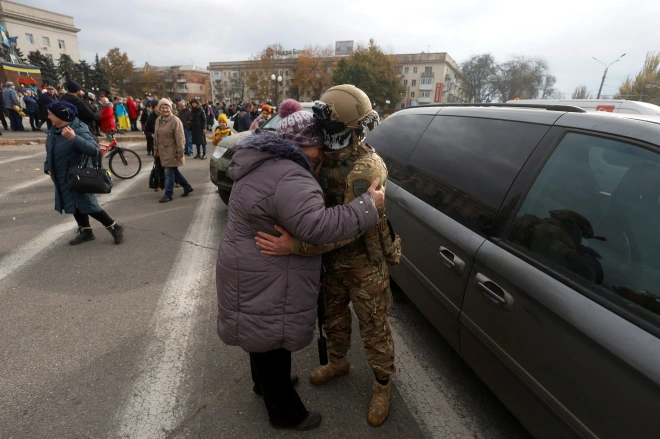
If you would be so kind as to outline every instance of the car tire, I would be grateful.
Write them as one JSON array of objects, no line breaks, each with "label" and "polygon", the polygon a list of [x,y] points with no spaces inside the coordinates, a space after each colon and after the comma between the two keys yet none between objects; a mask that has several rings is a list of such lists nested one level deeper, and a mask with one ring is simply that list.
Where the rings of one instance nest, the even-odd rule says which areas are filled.
[{"label": "car tire", "polygon": [[227,206],[229,203],[230,193],[232,192],[221,189],[218,189],[218,192],[221,199]]}]

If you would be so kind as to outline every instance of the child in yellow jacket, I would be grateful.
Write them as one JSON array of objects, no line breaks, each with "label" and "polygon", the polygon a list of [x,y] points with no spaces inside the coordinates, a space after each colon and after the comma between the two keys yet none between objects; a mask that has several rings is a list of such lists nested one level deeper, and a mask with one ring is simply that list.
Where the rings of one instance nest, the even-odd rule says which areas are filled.
[{"label": "child in yellow jacket", "polygon": [[224,137],[230,136],[233,134],[231,130],[228,126],[228,120],[226,114],[222,113],[218,118],[219,125],[215,132],[212,141],[212,145],[216,146],[221,142]]}]

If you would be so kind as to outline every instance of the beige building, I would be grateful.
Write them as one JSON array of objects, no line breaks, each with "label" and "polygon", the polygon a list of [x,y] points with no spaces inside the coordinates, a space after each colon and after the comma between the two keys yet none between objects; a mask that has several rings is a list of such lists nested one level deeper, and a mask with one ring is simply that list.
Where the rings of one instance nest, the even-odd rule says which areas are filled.
[{"label": "beige building", "polygon": [[144,67],[134,69],[133,75],[126,82],[126,88],[129,93],[139,97],[147,93],[174,98],[180,96],[187,101],[195,98],[204,101],[210,100],[210,72],[195,65],[159,66],[155,66],[145,63]]},{"label": "beige building", "polygon": [[68,54],[75,62],[79,62],[80,58],[77,33],[81,30],[75,27],[73,17],[23,5],[12,1],[0,0],[0,21],[5,28],[9,37],[18,37],[17,46],[26,57],[30,52],[38,50],[49,57],[57,64],[61,54]]},{"label": "beige building", "polygon": [[[418,54],[394,54],[398,72],[406,89],[405,97],[397,102],[391,102],[386,108],[378,109],[387,112],[411,106],[439,103],[452,103],[463,102],[461,86],[461,70],[457,63],[446,53],[422,53]],[[211,73],[211,90],[214,101],[224,101],[228,103],[251,100],[255,97],[253,91],[248,89],[243,79],[255,65],[256,61],[232,61],[230,62],[211,62],[208,69]],[[300,101],[310,100],[299,94],[293,79],[297,63],[296,57],[278,60],[279,66],[271,73],[282,77],[282,82],[278,84],[278,102],[288,98],[294,98]],[[273,99],[275,95],[275,85],[273,81],[272,93]]]}]

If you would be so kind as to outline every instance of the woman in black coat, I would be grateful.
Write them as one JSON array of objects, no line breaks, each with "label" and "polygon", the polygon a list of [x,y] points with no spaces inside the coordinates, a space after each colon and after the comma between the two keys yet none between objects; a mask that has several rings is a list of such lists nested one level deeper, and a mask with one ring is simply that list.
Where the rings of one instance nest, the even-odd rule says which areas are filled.
[{"label": "woman in black coat", "polygon": [[[194,146],[196,144],[197,154],[194,158],[206,159],[206,116],[197,99],[193,99],[191,102],[191,117],[189,130],[192,132],[192,142]],[[203,151],[203,155],[200,155],[200,146]]]}]

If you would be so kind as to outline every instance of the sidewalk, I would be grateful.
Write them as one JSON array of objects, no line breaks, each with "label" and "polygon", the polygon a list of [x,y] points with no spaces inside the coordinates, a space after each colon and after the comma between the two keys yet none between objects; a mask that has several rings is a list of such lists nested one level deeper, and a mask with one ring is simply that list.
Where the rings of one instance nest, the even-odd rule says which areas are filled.
[{"label": "sidewalk", "polygon": [[[45,144],[46,136],[45,130],[41,133],[28,130],[24,132],[13,132],[9,130],[0,129],[1,134],[0,139],[0,146],[16,145]],[[117,134],[116,136],[119,142],[137,142],[146,141],[145,135],[141,132],[127,132],[126,135]],[[105,136],[98,137],[100,142],[107,143]]]}]

